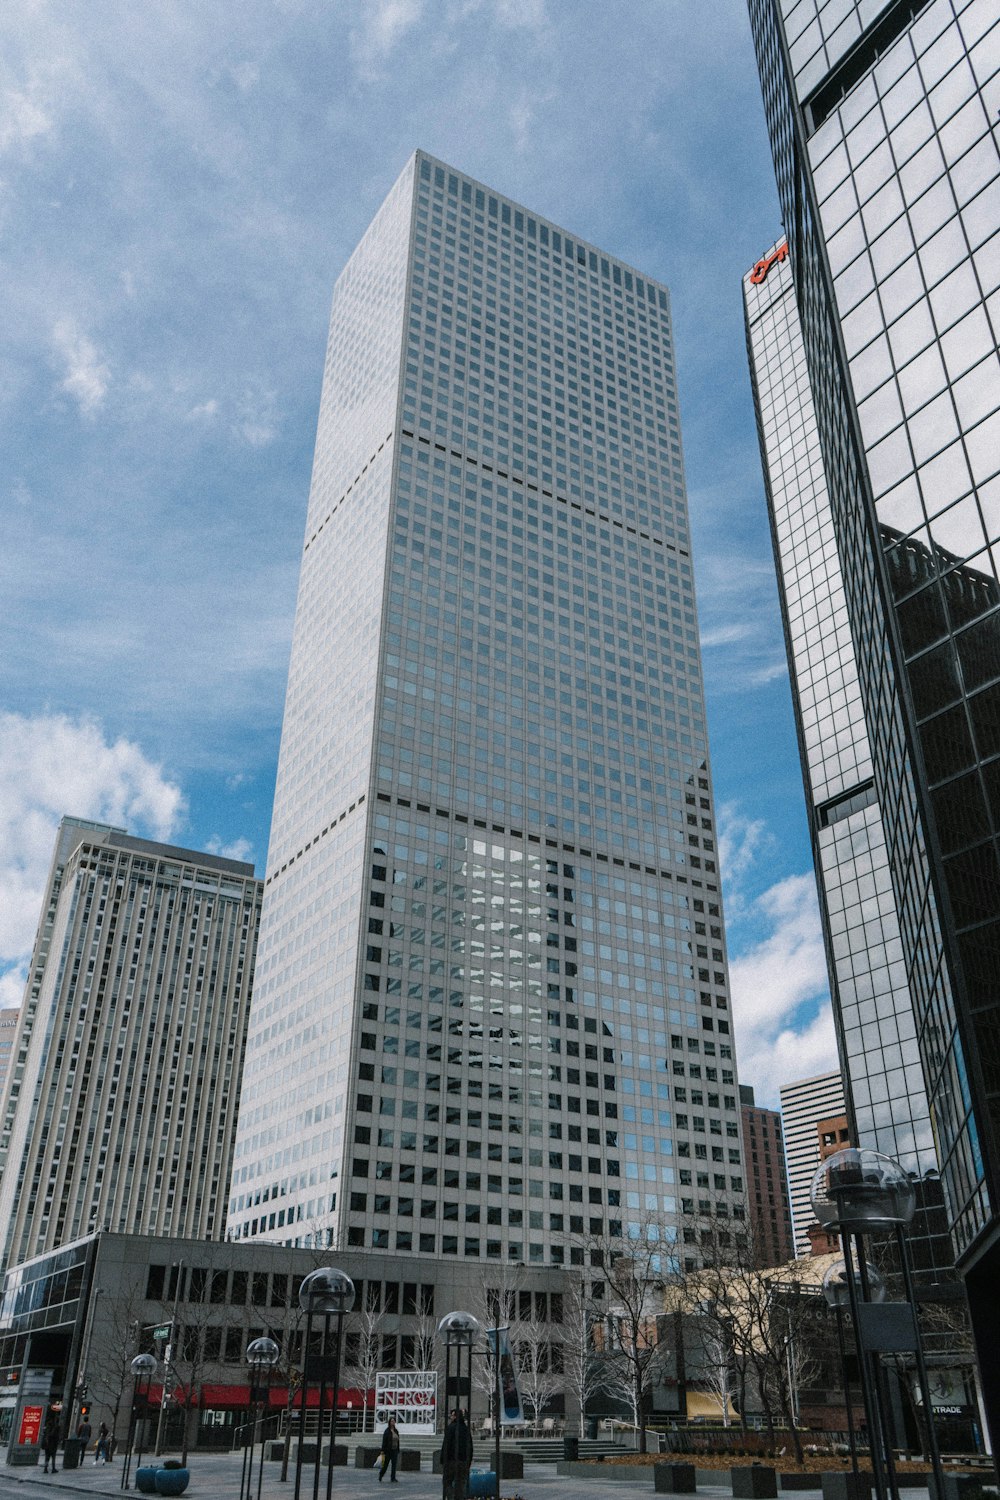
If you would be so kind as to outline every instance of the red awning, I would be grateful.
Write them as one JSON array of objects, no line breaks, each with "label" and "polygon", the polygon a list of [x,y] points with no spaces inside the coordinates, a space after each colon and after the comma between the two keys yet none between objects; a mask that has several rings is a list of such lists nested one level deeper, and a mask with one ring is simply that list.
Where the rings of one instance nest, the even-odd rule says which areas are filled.
[{"label": "red awning", "polygon": [[200,1405],[204,1408],[231,1410],[245,1410],[250,1404],[250,1389],[248,1385],[228,1385],[213,1383],[206,1383],[201,1386]]},{"label": "red awning", "polygon": [[[204,1409],[225,1410],[246,1410],[250,1404],[250,1385],[205,1382],[201,1388],[199,1405]],[[338,1409],[345,1410],[349,1404],[355,1409],[360,1409],[366,1404],[370,1406],[374,1404],[374,1393],[369,1391],[367,1404],[358,1388],[346,1388],[338,1392]],[[268,1391],[268,1402],[271,1408],[283,1409],[288,1403],[288,1387],[283,1385],[274,1385]],[[319,1387],[310,1386],[307,1392],[307,1409],[316,1409],[319,1405]],[[159,1406],[162,1388],[154,1385],[150,1392],[150,1401]],[[301,1403],[301,1391],[294,1393],[293,1407],[298,1408]],[[332,1391],[328,1389],[326,1393],[326,1408],[332,1406]]]}]

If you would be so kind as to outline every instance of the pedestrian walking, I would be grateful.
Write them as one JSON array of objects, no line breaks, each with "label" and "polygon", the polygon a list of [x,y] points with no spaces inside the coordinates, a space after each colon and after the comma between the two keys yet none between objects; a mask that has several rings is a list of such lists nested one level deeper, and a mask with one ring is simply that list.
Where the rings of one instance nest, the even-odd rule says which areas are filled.
[{"label": "pedestrian walking", "polygon": [[470,1469],[473,1456],[473,1442],[464,1414],[460,1409],[455,1409],[445,1432],[441,1455],[444,1482],[443,1487],[445,1500],[465,1500]]},{"label": "pedestrian walking", "polygon": [[54,1408],[50,1408],[47,1414],[42,1435],[42,1445],[44,1457],[44,1464],[43,1473],[57,1473],[56,1461],[58,1452],[60,1431],[60,1415]]},{"label": "pedestrian walking", "polygon": [[384,1479],[387,1469],[391,1469],[391,1482],[397,1482],[397,1468],[400,1446],[400,1439],[395,1417],[390,1417],[383,1434],[381,1447],[382,1451],[381,1467],[379,1475],[379,1483]]},{"label": "pedestrian walking", "polygon": [[111,1444],[110,1433],[106,1423],[102,1422],[99,1427],[94,1460],[95,1465],[108,1463],[111,1459]]}]

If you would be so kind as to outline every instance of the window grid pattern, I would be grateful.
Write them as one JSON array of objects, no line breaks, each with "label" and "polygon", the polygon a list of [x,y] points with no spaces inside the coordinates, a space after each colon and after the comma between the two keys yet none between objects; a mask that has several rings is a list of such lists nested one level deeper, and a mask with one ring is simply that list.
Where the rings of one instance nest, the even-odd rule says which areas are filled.
[{"label": "window grid pattern", "polygon": [[[1000,1039],[991,981],[998,964],[996,840],[988,793],[990,741],[970,725],[975,693],[981,684],[980,722],[989,719],[997,685],[974,675],[998,655],[982,651],[996,620],[995,529],[988,515],[997,462],[993,411],[973,402],[958,410],[958,382],[987,357],[974,327],[996,316],[997,148],[985,125],[996,109],[998,27],[994,6],[936,1],[928,5],[801,149],[789,134],[795,119],[775,9],[755,0],[751,7],[796,281],[890,859],[935,1133],[958,1253],[970,1246],[989,1218],[989,1190],[979,1133],[994,1131],[1000,1084]],[[962,683],[961,701],[950,720],[919,658],[939,645],[945,677]],[[987,814],[971,844],[966,815],[979,798]],[[935,790],[917,795],[910,764]],[[949,375],[949,393],[935,384],[938,359]],[[884,563],[871,550],[875,526],[885,549]],[[858,503],[870,482],[877,509]],[[934,528],[945,507],[952,512],[947,531]],[[938,919],[937,899],[949,909],[944,932]],[[862,436],[858,444],[852,408],[856,399]],[[972,777],[967,798],[955,772]],[[897,676],[892,659],[899,653],[908,660]],[[813,219],[813,189],[823,223]]]},{"label": "window grid pattern", "polygon": [[[871,756],[844,589],[790,267],[787,259],[773,263],[764,283],[744,282],[750,355],[770,511],[821,898],[831,963],[839,1043],[850,1094],[857,1142],[896,1157],[922,1177],[937,1166],[884,831],[878,806],[856,807],[849,794],[872,779]],[[796,1239],[802,1252],[808,1250],[808,1180],[801,1180],[796,1208]],[[816,810],[832,802],[841,814],[824,821]]]},{"label": "window grid pattern", "polygon": [[[371,782],[338,777],[341,801],[356,804],[342,828],[326,829],[321,722],[336,745],[337,723],[317,694],[330,665],[316,624],[295,639],[289,697],[295,701],[282,838],[273,836],[248,1075],[260,1089],[241,1128],[230,1221],[237,1234],[304,1239],[316,1232],[360,1248],[569,1265],[582,1234],[639,1231],[648,1217],[665,1224],[664,1266],[678,1253],[678,1171],[699,1185],[710,1169],[720,1215],[743,1218],[738,1102],[668,298],[664,287],[420,152],[406,175],[409,206],[351,267],[356,287],[388,285],[402,360],[378,365],[399,411],[373,401],[392,443],[340,505],[311,503],[299,612],[346,630],[344,598],[330,599],[327,553],[358,517],[343,576],[348,586],[365,536],[378,551],[381,589],[377,672],[363,651],[343,701],[371,727]],[[309,1151],[308,1175],[328,1151],[343,1182],[306,1183],[288,1156]],[[354,350],[365,324],[350,324],[361,295],[343,301],[336,349]],[[341,916],[318,940],[315,913],[326,898],[322,863]],[[324,1098],[324,1119],[309,1121],[309,1099]],[[348,829],[367,827],[366,860]],[[336,483],[362,471],[359,449]],[[331,352],[326,383],[342,387]]]}]

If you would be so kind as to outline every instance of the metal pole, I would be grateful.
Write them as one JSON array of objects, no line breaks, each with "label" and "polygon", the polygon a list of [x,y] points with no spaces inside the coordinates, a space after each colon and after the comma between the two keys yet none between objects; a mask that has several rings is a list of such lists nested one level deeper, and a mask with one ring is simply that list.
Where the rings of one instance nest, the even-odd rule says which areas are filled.
[{"label": "metal pole", "polygon": [[836,1320],[838,1342],[843,1380],[846,1416],[852,1469],[855,1478],[860,1484],[860,1475],[849,1380],[847,1369],[847,1360],[843,1324],[843,1311],[838,1302],[834,1308]]},{"label": "metal pole", "polygon": [[[876,1410],[883,1434],[885,1467],[889,1488],[894,1500],[900,1500],[892,1443],[893,1431],[890,1421],[888,1394],[885,1382],[885,1370],[877,1353],[873,1352],[870,1357],[872,1363]],[[854,1231],[858,1253],[859,1273],[863,1297],[866,1302],[870,1301],[870,1282],[861,1233]]]},{"label": "metal pole", "polygon": [[129,1487],[129,1479],[134,1442],[137,1434],[138,1416],[138,1393],[142,1383],[134,1378],[130,1421],[125,1453],[123,1457],[123,1467],[120,1487],[123,1491]]},{"label": "metal pole", "polygon": [[319,1411],[313,1489],[313,1500],[318,1500],[319,1491],[324,1413],[327,1386],[326,1381],[326,1361],[328,1354],[330,1315],[324,1312],[323,1335],[319,1390]]},{"label": "metal pole", "polygon": [[[882,1433],[878,1418],[872,1386],[871,1372],[867,1354],[862,1345],[859,1315],[858,1309],[860,1301],[855,1277],[850,1235],[849,1231],[842,1231],[842,1244],[845,1262],[847,1286],[859,1364],[859,1373],[869,1441],[869,1453],[872,1466],[874,1486],[878,1500],[887,1500],[887,1486],[880,1448]],[[863,1258],[863,1245],[859,1243],[859,1253]]]},{"label": "metal pole", "polygon": [[[446,1440],[450,1421],[451,1401],[451,1359],[452,1347],[450,1339],[445,1340],[445,1359],[446,1363],[445,1376],[444,1440]],[[442,1500],[446,1500],[447,1466],[447,1459],[442,1460]],[[444,1442],[441,1450],[444,1451]]]},{"label": "metal pole", "polygon": [[917,1318],[916,1298],[908,1243],[901,1225],[896,1225],[896,1235],[902,1269],[906,1298],[913,1311],[916,1340],[915,1354],[927,1432],[928,1448],[938,1499],[944,1496],[944,1478],[934,1422],[930,1388],[921,1332]]},{"label": "metal pole", "polygon": [[[247,1477],[248,1448],[247,1437],[247,1425],[250,1429],[252,1442],[253,1391],[251,1386],[250,1399],[246,1410],[242,1438],[242,1459],[240,1489],[240,1500],[245,1500],[248,1494]],[[251,1373],[251,1383],[254,1378]]]},{"label": "metal pole", "polygon": [[[342,1306],[337,1312],[336,1319],[334,1362],[334,1378],[330,1441],[328,1456],[326,1494],[326,1500],[331,1500],[333,1484],[334,1454],[341,1370],[341,1359],[343,1312]],[[367,1392],[364,1398],[367,1402]]]},{"label": "metal pole", "polygon": [[272,1365],[266,1366],[267,1383],[265,1389],[267,1393],[266,1403],[259,1403],[260,1420],[260,1449],[258,1467],[257,1500],[261,1500],[262,1482],[264,1466],[265,1448],[264,1427],[264,1414],[265,1404],[269,1411],[269,1399],[271,1384]]},{"label": "metal pole", "polygon": [[[500,1344],[499,1327],[495,1329],[493,1399],[490,1407],[494,1412],[494,1452],[495,1474],[495,1500],[500,1500],[500,1476],[501,1464],[500,1421],[501,1411],[500,1388]],[[471,1392],[471,1349],[470,1351],[470,1394]]]},{"label": "metal pole", "polygon": [[[183,1259],[176,1263],[177,1277],[175,1288],[174,1307],[171,1325],[171,1334],[170,1351],[172,1356],[176,1355],[176,1344],[179,1331],[179,1304],[181,1299],[182,1279],[186,1263]],[[167,1395],[166,1388],[166,1379],[175,1362],[173,1357],[168,1361],[164,1361],[164,1378],[161,1394],[161,1399],[157,1429],[155,1453],[157,1457],[162,1455]]]},{"label": "metal pole", "polygon": [[303,1366],[298,1440],[296,1460],[294,1500],[300,1500],[301,1475],[302,1471],[302,1452],[305,1436],[310,1349],[312,1328],[312,1310],[307,1310],[306,1316],[305,1339],[303,1351]]},{"label": "metal pole", "polygon": [[136,1471],[141,1466],[143,1443],[146,1433],[146,1424],[148,1416],[149,1393],[152,1381],[152,1373],[147,1377],[143,1399],[143,1406],[139,1416],[137,1429],[138,1433],[136,1461]]}]

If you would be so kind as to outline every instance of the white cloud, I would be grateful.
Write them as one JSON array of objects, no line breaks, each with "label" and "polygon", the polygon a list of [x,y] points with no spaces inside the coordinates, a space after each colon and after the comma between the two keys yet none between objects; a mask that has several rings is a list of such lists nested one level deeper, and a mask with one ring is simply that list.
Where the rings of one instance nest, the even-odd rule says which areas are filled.
[{"label": "white cloud", "polygon": [[545,0],[494,0],[496,16],[499,23],[510,28],[535,31],[543,29],[548,23]]},{"label": "white cloud", "polygon": [[271,445],[278,436],[280,427],[277,408],[276,393],[272,391],[247,391],[239,406],[239,417],[233,428],[233,433],[254,450]]},{"label": "white cloud", "polygon": [[179,788],[129,740],[109,741],[98,722],[59,715],[24,716],[10,713],[0,715],[0,967],[0,1004],[19,1004],[27,960],[33,943],[59,820],[65,814],[109,823],[164,839],[174,835],[186,806]]},{"label": "white cloud", "polygon": [[719,846],[720,861],[727,890],[735,900],[740,901],[740,882],[752,866],[759,853],[773,842],[764,819],[746,819],[734,802],[719,805],[718,814]]},{"label": "white cloud", "polygon": [[190,420],[210,421],[218,415],[219,409],[219,401],[213,398],[191,408],[187,415]]},{"label": "white cloud", "polygon": [[250,840],[244,837],[239,837],[228,843],[223,843],[219,835],[213,835],[207,842],[205,846],[206,852],[212,854],[235,860],[247,862],[251,861],[253,850]]},{"label": "white cloud", "polygon": [[53,126],[51,116],[38,98],[26,92],[9,88],[0,99],[0,152],[52,134]]},{"label": "white cloud", "polygon": [[751,919],[762,934],[731,958],[730,971],[740,1070],[743,1080],[754,1085],[761,1103],[775,1100],[781,1084],[839,1067],[828,990],[828,973],[813,875],[791,875],[768,888],[748,906],[744,916]]},{"label": "white cloud", "polygon": [[403,36],[421,19],[424,8],[423,0],[366,0],[362,7],[362,22],[351,33],[352,53],[361,76],[371,76],[389,56]]},{"label": "white cloud", "polygon": [[66,317],[55,324],[52,336],[54,350],[65,370],[59,388],[71,395],[85,415],[92,415],[103,402],[110,380],[110,368],[101,359],[97,348],[87,336],[81,333],[72,319]]}]

